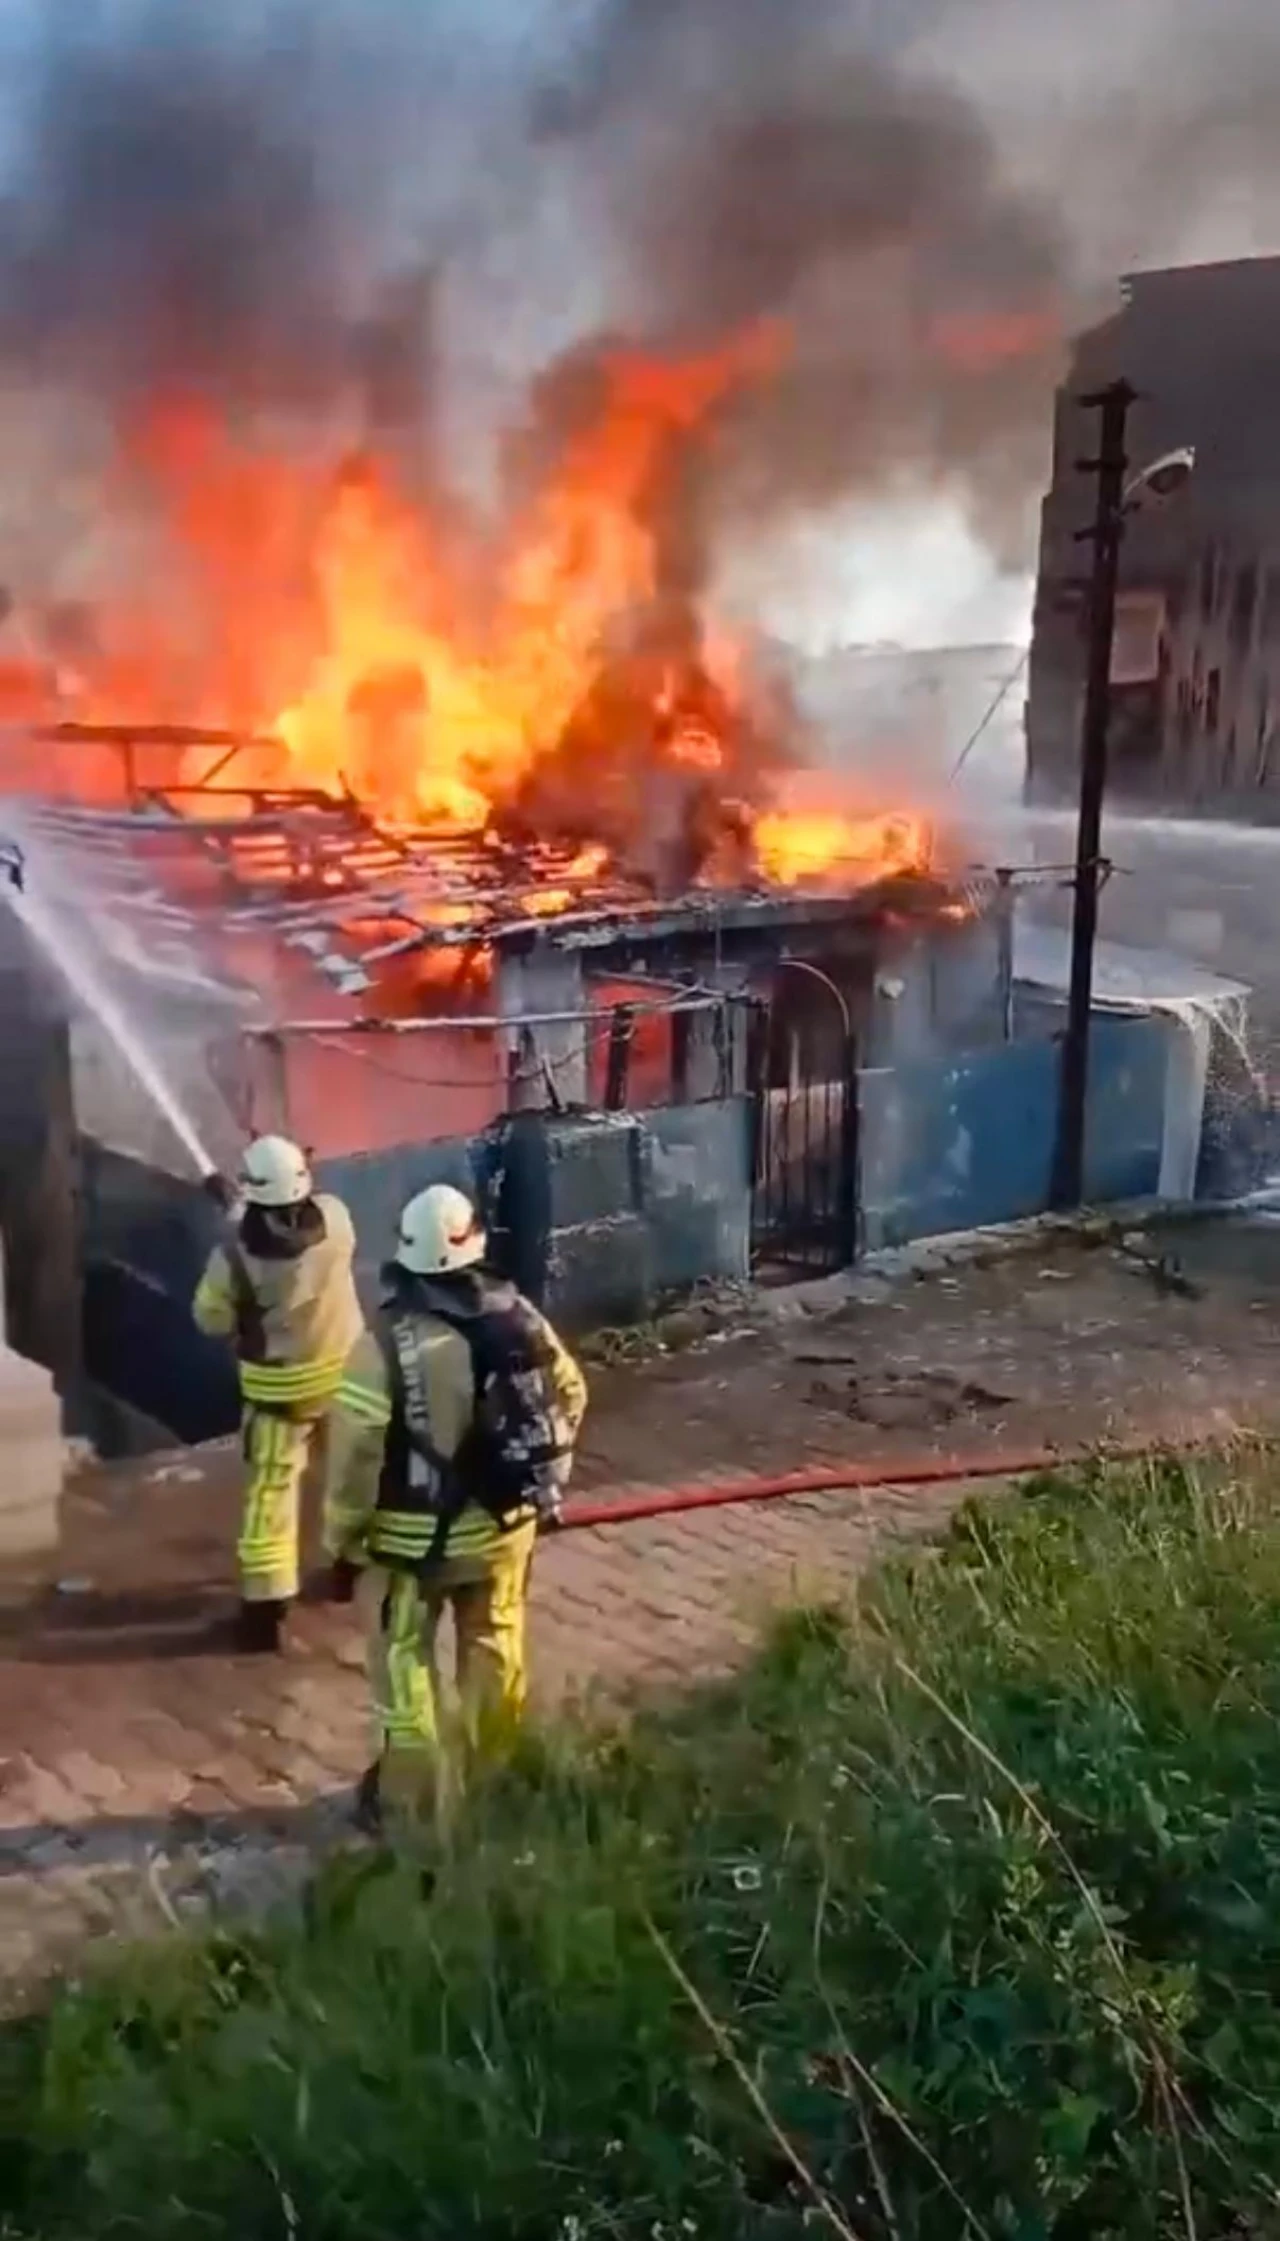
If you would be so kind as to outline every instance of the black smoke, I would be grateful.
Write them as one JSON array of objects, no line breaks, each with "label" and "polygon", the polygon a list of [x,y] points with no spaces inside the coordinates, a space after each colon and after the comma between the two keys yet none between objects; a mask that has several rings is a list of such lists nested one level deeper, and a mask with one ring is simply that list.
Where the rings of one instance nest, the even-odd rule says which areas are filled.
[{"label": "black smoke", "polygon": [[578,147],[585,173],[608,183],[626,299],[653,336],[694,341],[770,318],[785,322],[790,348],[777,380],[746,389],[720,429],[703,495],[726,534],[822,510],[852,493],[953,482],[966,490],[989,532],[1018,544],[1043,461],[1048,393],[1060,364],[1073,287],[1069,242],[1050,206],[1004,178],[996,145],[970,102],[909,65],[906,11],[886,39],[882,13],[858,17],[823,0],[791,8],[750,0],[616,0],[574,84],[536,114],[541,131]]},{"label": "black smoke", "polygon": [[[8,77],[12,146],[0,209],[0,367],[14,378],[49,379],[126,412],[139,400],[177,391],[236,412],[318,413],[343,396],[363,389],[376,428],[425,409],[436,368],[436,268],[488,214],[496,166],[470,195],[459,186],[459,112],[433,29],[400,0],[333,0],[321,11],[294,0],[190,9],[162,0],[85,0],[82,8],[42,7]],[[474,75],[461,94],[482,122],[493,95]]]},{"label": "black smoke", "polygon": [[151,13],[140,36],[46,35],[28,68],[25,161],[0,225],[0,347],[9,366],[122,398],[176,387],[239,403],[313,399],[335,380],[345,343],[342,307],[334,289],[336,213],[328,206],[298,86],[281,55],[218,42],[183,20]]},{"label": "black smoke", "polygon": [[[598,0],[597,5],[399,0],[230,0],[217,11],[158,0],[45,0],[24,50],[5,57],[13,152],[0,217],[0,375],[62,385],[123,413],[160,390],[184,390],[240,413],[324,414],[336,401],[363,393],[374,438],[484,391],[490,364],[513,374],[493,391],[527,468],[574,424],[605,332],[660,349],[703,346],[731,327],[779,319],[791,338],[785,369],[717,414],[693,476],[667,486],[670,569],[688,587],[726,537],[759,536],[859,495],[948,487],[1008,556],[1026,556],[1034,496],[1043,483],[1049,399],[1070,328],[1094,308],[1098,268],[1075,212],[1121,182],[1116,230],[1132,215],[1131,263],[1176,194],[1181,150],[1195,149],[1197,191],[1230,159],[1232,117],[1248,119],[1235,160],[1265,167],[1280,33],[1260,1],[1222,0],[1233,36],[1190,49],[1172,0],[1140,0],[1144,28],[1109,104],[1108,10],[1096,0]],[[1088,37],[1087,105],[1058,95],[1066,57]],[[1089,173],[1072,193],[1072,153]]]}]

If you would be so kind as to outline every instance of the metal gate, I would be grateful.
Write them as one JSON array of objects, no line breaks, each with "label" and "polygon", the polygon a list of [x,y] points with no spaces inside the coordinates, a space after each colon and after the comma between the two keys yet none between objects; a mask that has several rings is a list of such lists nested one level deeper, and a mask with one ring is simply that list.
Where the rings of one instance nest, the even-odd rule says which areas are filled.
[{"label": "metal gate", "polygon": [[839,990],[817,968],[787,960],[789,969],[806,973],[830,992],[834,1017],[826,1035],[804,1034],[777,996],[753,1016],[751,1050],[754,1140],[751,1263],[757,1276],[767,1281],[832,1273],[856,1258],[859,1232],[857,1052],[847,1006]]}]

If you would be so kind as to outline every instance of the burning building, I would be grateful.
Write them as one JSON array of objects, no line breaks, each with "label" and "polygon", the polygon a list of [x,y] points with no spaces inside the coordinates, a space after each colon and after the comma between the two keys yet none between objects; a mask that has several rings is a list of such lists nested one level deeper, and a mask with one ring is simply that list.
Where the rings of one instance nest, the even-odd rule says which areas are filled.
[{"label": "burning building", "polygon": [[[39,798],[13,805],[29,852],[27,923],[55,949],[72,988],[66,1123],[80,1181],[73,1281],[84,1290],[87,1372],[172,1428],[208,1430],[221,1421],[222,1385],[175,1361],[175,1310],[197,1263],[206,1211],[193,1185],[199,1156],[225,1164],[249,1130],[283,1128],[303,1139],[358,1213],[365,1278],[372,1282],[398,1198],[410,1183],[444,1172],[481,1187],[511,1167],[514,1130],[527,1187],[534,1144],[549,1211],[531,1268],[528,1209],[490,1199],[492,1219],[511,1233],[524,1276],[578,1323],[641,1311],[658,1291],[705,1277],[745,1277],[753,1255],[781,1266],[838,1266],[857,1246],[857,1073],[999,1036],[1008,931],[982,885],[959,883],[931,861],[927,828],[908,816],[805,828],[769,811],[758,842],[743,808],[713,818],[702,766],[692,765],[685,817],[671,811],[672,848],[635,863],[603,841],[537,836],[523,817],[479,828],[392,826],[359,801],[300,787],[256,790],[238,771],[270,748],[176,731],[61,726],[46,744],[92,769],[87,800]],[[154,1336],[119,1360],[119,1334],[142,1326]],[[161,1397],[195,1387],[195,1417]],[[805,877],[806,845],[822,856],[820,877]],[[106,762],[115,762],[117,800],[106,803]],[[181,1320],[180,1356],[199,1351]]]},{"label": "burning building", "polygon": [[1034,800],[1067,799],[1075,794],[1085,667],[1087,547],[1076,540],[1094,503],[1094,483],[1076,467],[1096,449],[1096,415],[1081,408],[1077,399],[1122,376],[1140,393],[1130,418],[1129,451],[1135,467],[1183,446],[1195,447],[1196,472],[1175,504],[1130,517],[1123,545],[1112,685],[1110,793],[1119,803],[1152,804],[1270,824],[1280,812],[1280,452],[1273,456],[1280,259],[1262,259],[1139,273],[1126,282],[1121,310],[1079,339],[1055,408],[1052,482],[1044,503],[1027,712],[1027,779]]},{"label": "burning building", "polygon": [[370,1283],[400,1195],[437,1172],[478,1187],[522,1277],[570,1325],[642,1312],[663,1289],[770,1265],[834,1267],[857,1247],[857,1073],[1000,1037],[1008,1009],[1008,915],[986,908],[992,887],[954,877],[910,801],[796,803],[806,733],[783,675],[716,620],[700,545],[696,463],[724,400],[769,375],[781,338],[758,325],[699,355],[660,360],[627,351],[594,352],[583,387],[524,466],[498,529],[441,516],[372,452],[297,456],[188,408],[148,413],[133,450],[169,564],[144,575],[145,599],[100,602],[52,670],[33,666],[5,740],[6,776],[31,862],[24,916],[70,979],[68,1172],[80,1160],[75,1268],[90,1377],[184,1435],[219,1428],[234,1399],[176,1309],[194,1276],[208,1215],[192,1185],[202,1158],[226,1165],[249,1130],[281,1128],[301,1138],[355,1209]]},{"label": "burning building", "polygon": [[[97,953],[95,975],[129,991],[121,1000],[163,1054],[183,1021],[199,1021],[198,1120],[218,1157],[229,1132],[284,1126],[308,1135],[322,1155],[482,1127],[509,1103],[554,1109],[587,1103],[600,1087],[599,1028],[621,1008],[664,1017],[672,1067],[679,1072],[677,1021],[706,1003],[767,993],[758,971],[790,946],[841,945],[830,931],[851,917],[968,917],[951,884],[929,863],[927,827],[913,817],[818,823],[817,844],[845,848],[814,883],[803,878],[809,822],[767,817],[765,848],[796,853],[796,879],[760,871],[744,811],[708,800],[701,775],[673,811],[664,865],[687,870],[682,886],[578,836],[539,838],[526,829],[422,830],[384,825],[358,802],[298,788],[234,794],[228,785],[134,783],[118,808],[39,799],[16,812],[68,957]],[[403,1051],[429,1044],[439,1055],[418,1076],[403,1074],[409,1097],[385,1085],[362,1115],[345,1099],[311,1089],[303,1051],[365,1048],[371,1041]],[[147,753],[157,744],[89,728],[61,727],[56,744]],[[758,867],[734,880],[709,876],[721,849]],[[181,1167],[181,1145],[162,1146],[163,1112],[150,1122],[155,1155]],[[193,1081],[192,1059],[169,1046],[164,1068],[179,1082]],[[419,1094],[434,1076],[445,1095],[424,1112]],[[121,1033],[107,1006],[104,1043]],[[228,750],[218,741],[211,750],[226,771]]]},{"label": "burning building", "polygon": [[[1057,358],[1056,233],[1006,180],[979,119],[952,93],[848,36],[847,9],[790,11],[716,0],[695,9],[618,8],[530,85],[485,33],[503,85],[481,101],[423,10],[370,38],[328,10],[302,26],[145,6],[99,38],[50,32],[0,229],[5,377],[50,406],[50,472],[10,433],[31,502],[0,524],[13,607],[0,630],[0,774],[31,850],[23,918],[77,997],[13,960],[10,1254],[45,1271],[27,1323],[33,1353],[81,1329],[92,1378],[189,1437],[233,1419],[226,1365],[190,1332],[184,1304],[213,1217],[192,1182],[202,1158],[226,1162],[249,1127],[283,1126],[313,1144],[322,1174],[352,1202],[369,1279],[402,1196],[440,1173],[478,1188],[503,1251],[567,1324],[636,1313],[667,1287],[769,1266],[844,1262],[859,1240],[862,1088],[883,1117],[874,1167],[883,1235],[909,1235],[918,1197],[963,1221],[976,1160],[1004,1184],[1007,1098],[985,1075],[976,1119],[963,1102],[962,1055],[1005,1040],[1011,1019],[1009,889],[951,871],[891,753],[840,798],[798,797],[807,736],[784,673],[717,606],[727,555],[914,479],[968,490],[986,523],[1017,513],[1042,370]],[[520,205],[554,174],[566,195],[552,260],[522,288]],[[62,1177],[32,1151],[57,1103]],[[1025,1065],[1041,1114],[1054,1059]]]}]

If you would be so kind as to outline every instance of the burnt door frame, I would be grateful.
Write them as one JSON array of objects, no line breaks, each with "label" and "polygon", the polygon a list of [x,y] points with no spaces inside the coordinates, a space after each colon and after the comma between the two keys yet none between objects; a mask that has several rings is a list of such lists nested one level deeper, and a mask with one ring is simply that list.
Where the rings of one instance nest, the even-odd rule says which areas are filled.
[{"label": "burnt door frame", "polygon": [[779,972],[800,972],[827,991],[839,1014],[837,1061],[805,1058],[802,1042],[793,1038],[786,1082],[772,1081],[773,1027],[780,992],[777,986],[753,1017],[749,1055],[749,1078],[752,1100],[752,1184],[751,1257],[753,1272],[778,1278],[831,1275],[855,1262],[860,1241],[858,1047],[847,999],[829,976],[805,960],[786,958],[779,962]]}]

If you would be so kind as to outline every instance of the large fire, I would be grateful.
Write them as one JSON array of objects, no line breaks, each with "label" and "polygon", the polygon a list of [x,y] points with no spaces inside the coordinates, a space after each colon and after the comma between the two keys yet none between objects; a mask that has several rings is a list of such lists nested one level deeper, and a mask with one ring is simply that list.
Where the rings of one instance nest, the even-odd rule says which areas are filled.
[{"label": "large fire", "polygon": [[[774,327],[758,326],[705,354],[663,360],[622,349],[599,361],[597,410],[573,428],[497,537],[480,550],[366,452],[326,464],[232,434],[204,411],[173,407],[149,414],[125,449],[131,493],[145,488],[162,545],[183,563],[163,597],[104,611],[69,692],[64,671],[60,712],[97,721],[170,720],[240,726],[279,742],[235,761],[241,783],[297,784],[358,798],[389,825],[556,836],[654,868],[661,846],[681,877],[794,883],[907,872],[928,860],[927,830],[920,819],[787,811],[774,785],[794,751],[794,727],[753,678],[750,647],[710,626],[685,585],[673,589],[663,541],[671,496],[693,446],[713,436],[715,412],[745,384],[767,380],[786,342]],[[548,892],[548,911],[572,898]]]}]

